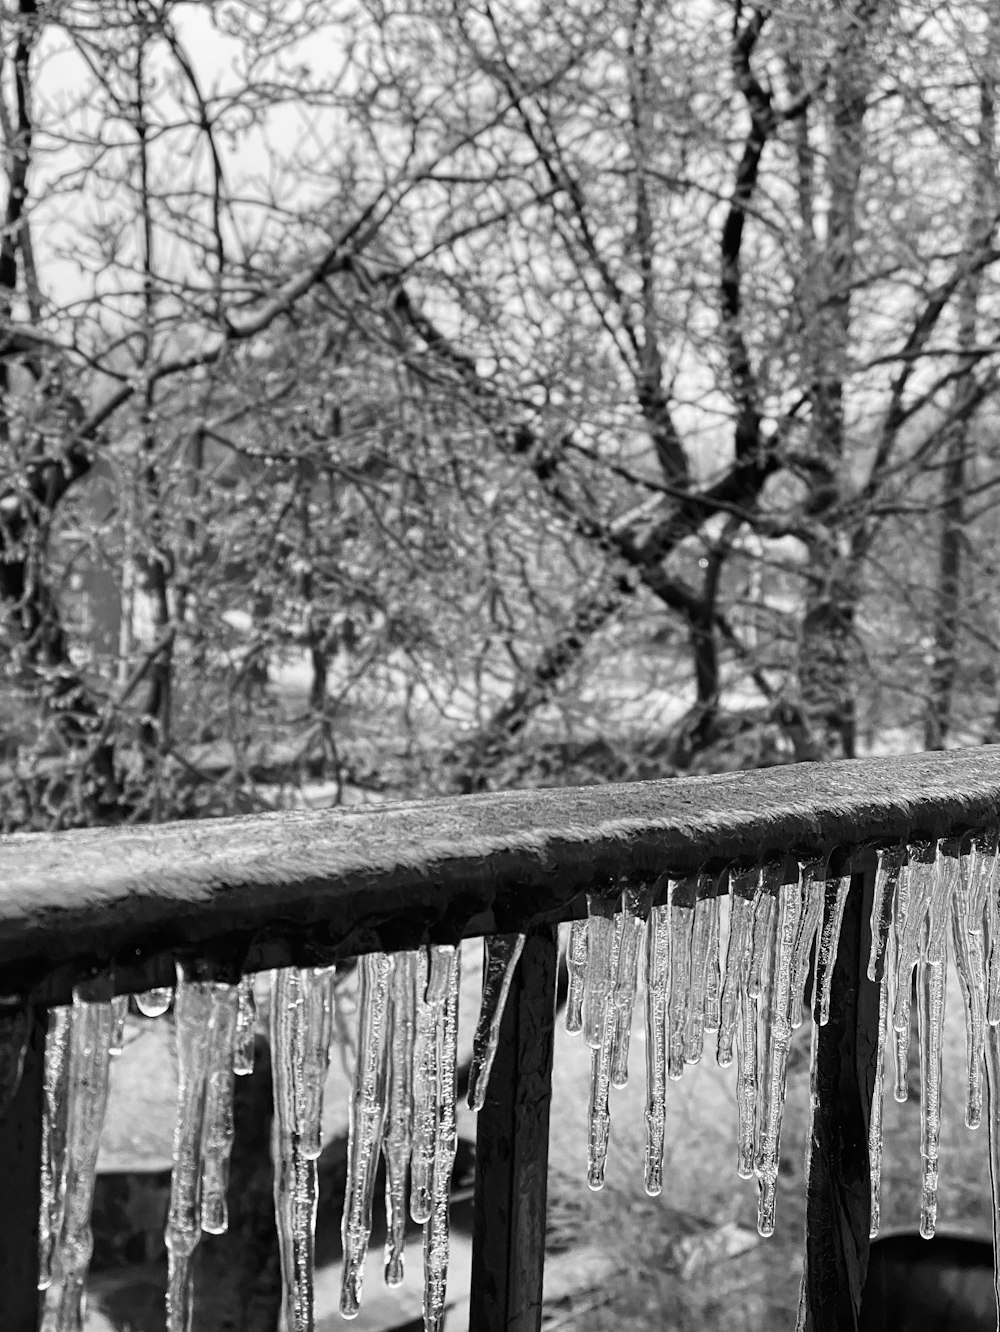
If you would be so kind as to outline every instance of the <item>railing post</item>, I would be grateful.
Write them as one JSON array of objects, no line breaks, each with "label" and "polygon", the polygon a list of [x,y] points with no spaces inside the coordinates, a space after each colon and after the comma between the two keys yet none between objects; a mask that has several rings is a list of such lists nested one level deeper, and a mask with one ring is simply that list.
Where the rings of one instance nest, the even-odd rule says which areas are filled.
[{"label": "railing post", "polygon": [[871,1200],[868,1133],[875,1074],[880,987],[866,975],[870,944],[870,924],[875,868],[853,875],[844,913],[838,954],[833,971],[829,1022],[818,1030],[806,1228],[805,1325],[808,1332],[855,1332],[868,1265]]},{"label": "railing post", "polygon": [[0,1322],[5,1332],[38,1332],[41,1296],[37,1288],[39,1256],[39,1231],[42,1123],[44,1092],[44,1065],[47,1009],[36,1005],[31,1010],[31,1019],[20,1084],[5,1114],[0,1119],[0,1178],[4,1187],[0,1217]]},{"label": "railing post", "polygon": [[545,926],[529,933],[509,992],[486,1100],[478,1119],[469,1329],[479,1332],[537,1332],[541,1321],[547,1186],[548,1146],[557,969],[557,935],[555,926]]}]

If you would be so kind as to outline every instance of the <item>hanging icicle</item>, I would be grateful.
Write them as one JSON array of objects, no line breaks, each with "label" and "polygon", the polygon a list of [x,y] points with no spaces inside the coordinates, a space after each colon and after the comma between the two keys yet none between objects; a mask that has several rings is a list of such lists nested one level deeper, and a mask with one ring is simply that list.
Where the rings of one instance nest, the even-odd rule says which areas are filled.
[{"label": "hanging icicle", "polygon": [[39,1289],[46,1290],[53,1280],[53,1262],[62,1222],[66,1180],[66,1166],[72,1025],[72,1009],[68,1006],[60,1006],[49,1010],[44,1069],[44,1091],[40,1191],[41,1198],[40,1215]]},{"label": "hanging icicle", "polygon": [[449,1217],[451,1182],[457,1148],[456,1075],[461,949],[456,947],[432,949],[428,984],[428,1004],[433,1002],[440,1015],[437,1034],[439,1051],[435,1133],[431,1185],[431,1213],[424,1227],[423,1247],[424,1263],[424,1300],[423,1305],[425,1332],[442,1332],[450,1252]]},{"label": "hanging icicle", "polygon": [[201,1224],[205,1233],[222,1234],[228,1227],[227,1199],[230,1160],[235,1132],[234,1115],[234,1053],[239,1005],[238,986],[220,983],[212,986],[210,1020],[211,1030],[208,1054],[206,1095],[202,1136]]},{"label": "hanging icicle", "polygon": [[406,1190],[412,1146],[413,1072],[416,1019],[416,991],[418,974],[423,988],[426,971],[425,955],[420,950],[397,954],[393,973],[388,1048],[387,1095],[387,1115],[382,1147],[385,1162],[387,1235],[385,1249],[385,1280],[387,1285],[396,1286],[403,1281],[406,1216]]},{"label": "hanging icicle", "polygon": [[493,1062],[497,1048],[502,1017],[514,972],[525,942],[525,934],[499,934],[485,937],[483,943],[483,976],[481,1008],[473,1045],[473,1052],[468,1091],[468,1106],[474,1110],[480,1110],[484,1103]]},{"label": "hanging icicle", "polygon": [[234,1073],[238,1076],[247,1076],[252,1074],[254,1066],[254,1048],[256,1032],[257,1012],[253,976],[245,976],[238,984],[238,1009],[236,1035],[233,1056]]},{"label": "hanging icicle", "polygon": [[[588,952],[588,984],[593,984],[593,991],[603,996],[601,1009],[593,1008],[590,1021],[598,1024],[599,1038],[596,1048],[592,1048],[590,1090],[588,1113],[588,1185],[594,1191],[603,1189],[610,1132],[610,1091],[615,1032],[615,1012],[612,997],[624,929],[624,912],[618,911],[611,920],[610,947]],[[591,982],[591,973],[596,970],[599,960],[606,974]],[[591,928],[597,918],[604,924],[603,917],[591,916]],[[588,1022],[585,1000],[585,1033]]]},{"label": "hanging icicle", "polygon": [[616,975],[611,998],[613,1021],[610,1074],[611,1086],[618,1088],[626,1087],[628,1080],[628,1062],[633,1015],[638,986],[638,975],[644,928],[650,905],[650,891],[641,889],[625,889],[622,900],[622,930],[618,950]]},{"label": "hanging icicle", "polygon": [[666,1014],[669,971],[669,911],[667,906],[654,906],[650,912],[646,928],[646,998],[645,1003],[647,1090],[645,1114],[646,1140],[644,1170],[644,1189],[651,1197],[661,1193],[665,1130],[667,1064],[667,1039]]}]

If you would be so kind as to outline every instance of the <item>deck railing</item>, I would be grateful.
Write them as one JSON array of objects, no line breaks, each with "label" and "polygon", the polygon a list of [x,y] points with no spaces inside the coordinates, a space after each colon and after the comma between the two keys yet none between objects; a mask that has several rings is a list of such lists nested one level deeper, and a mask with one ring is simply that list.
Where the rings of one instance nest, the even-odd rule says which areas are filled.
[{"label": "deck railing", "polygon": [[272,967],[319,964],[376,950],[394,951],[492,933],[525,932],[528,937],[506,1006],[487,1102],[478,1119],[470,1327],[477,1332],[540,1326],[558,923],[584,915],[587,890],[766,861],[783,864],[790,882],[801,858],[830,857],[830,875],[851,872],[828,1024],[819,1029],[807,1222],[807,1326],[818,1330],[855,1328],[869,1245],[868,1123],[874,1079],[878,986],[866,978],[876,847],[962,835],[1000,823],[1000,747],[972,750],[626,785],[489,794],[395,805],[0,838],[0,1022],[27,1009],[30,1028],[21,1083],[0,1127],[0,1178],[5,1182],[0,1231],[0,1303],[7,1332],[34,1332],[38,1319],[37,1264],[40,1151],[47,1005],[68,1002],[74,986],[94,975],[111,976],[117,994],[172,984],[177,958],[228,977]]}]

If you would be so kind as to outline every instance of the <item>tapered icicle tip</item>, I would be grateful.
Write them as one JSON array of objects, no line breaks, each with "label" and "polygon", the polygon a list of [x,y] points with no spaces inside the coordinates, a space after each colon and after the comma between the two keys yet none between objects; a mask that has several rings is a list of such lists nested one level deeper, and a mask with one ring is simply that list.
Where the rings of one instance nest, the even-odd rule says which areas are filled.
[{"label": "tapered icicle tip", "polygon": [[136,1008],[147,1018],[153,1019],[163,1016],[168,1010],[174,998],[174,990],[170,987],[156,987],[135,995]]},{"label": "tapered icicle tip", "polygon": [[484,937],[482,998],[479,1018],[473,1044],[473,1053],[468,1090],[468,1105],[472,1110],[479,1111],[485,1102],[489,1079],[498,1046],[502,1018],[516,966],[522,952],[525,940],[525,934],[508,934]]}]

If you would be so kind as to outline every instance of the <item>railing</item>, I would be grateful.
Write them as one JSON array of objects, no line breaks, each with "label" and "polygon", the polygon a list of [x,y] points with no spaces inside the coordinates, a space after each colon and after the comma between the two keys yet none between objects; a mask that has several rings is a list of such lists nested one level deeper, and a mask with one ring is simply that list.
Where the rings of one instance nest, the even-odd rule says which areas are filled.
[{"label": "railing", "polygon": [[75,985],[96,974],[111,974],[118,994],[172,984],[177,957],[229,976],[276,966],[316,964],[376,950],[394,951],[491,933],[527,932],[528,938],[505,1010],[490,1091],[478,1122],[470,1328],[537,1330],[541,1316],[548,1124],[557,958],[555,925],[584,913],[584,894],[622,880],[643,881],[761,861],[783,862],[790,882],[800,858],[831,856],[831,874],[852,873],[834,975],[830,1022],[819,1030],[807,1229],[807,1326],[818,1330],[855,1328],[869,1245],[868,1123],[874,1079],[878,986],[866,978],[876,846],[958,835],[1000,822],[1000,747],[619,786],[493,794],[377,807],[0,838],[0,981],[11,1014],[28,1007],[30,1032],[20,1086],[0,1128],[0,1178],[5,1182],[0,1234],[0,1301],[7,1332],[34,1332],[38,1320],[37,1263],[42,1081],[47,1005],[67,1002]]}]

